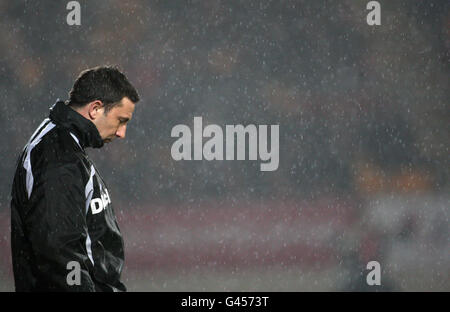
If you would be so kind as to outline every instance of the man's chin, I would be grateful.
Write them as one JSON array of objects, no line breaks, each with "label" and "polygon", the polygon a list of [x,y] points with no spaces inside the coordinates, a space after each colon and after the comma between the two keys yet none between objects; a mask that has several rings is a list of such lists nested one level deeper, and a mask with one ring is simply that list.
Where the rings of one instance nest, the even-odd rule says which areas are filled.
[{"label": "man's chin", "polygon": [[111,139],[105,139],[102,141],[106,144],[107,143],[109,143],[113,140]]}]

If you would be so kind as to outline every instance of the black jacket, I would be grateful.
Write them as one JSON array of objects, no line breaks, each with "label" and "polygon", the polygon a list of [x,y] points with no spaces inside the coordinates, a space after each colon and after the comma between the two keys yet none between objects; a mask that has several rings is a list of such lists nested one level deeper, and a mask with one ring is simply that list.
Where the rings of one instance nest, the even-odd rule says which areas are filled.
[{"label": "black jacket", "polygon": [[96,125],[60,101],[51,108],[49,118],[45,119],[31,137],[19,158],[12,188],[11,215],[11,239],[13,268],[16,291],[126,291],[124,284],[119,280],[124,262],[124,246],[106,185],[85,152],[86,147],[98,148],[104,146]]}]

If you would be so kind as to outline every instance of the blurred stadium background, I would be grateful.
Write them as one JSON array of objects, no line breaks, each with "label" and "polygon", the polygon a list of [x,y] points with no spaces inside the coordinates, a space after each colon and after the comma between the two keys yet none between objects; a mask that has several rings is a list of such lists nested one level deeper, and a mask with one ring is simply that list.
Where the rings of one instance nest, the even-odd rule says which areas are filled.
[{"label": "blurred stadium background", "polygon": [[[126,265],[122,276],[130,291],[307,291],[372,290],[425,291],[450,291],[449,214],[449,79],[450,17],[448,1],[381,1],[381,26],[366,25],[366,1],[224,1],[103,1],[81,1],[81,26],[66,25],[66,2],[0,1],[0,118],[3,134],[0,138],[0,291],[14,291],[10,251],[9,201],[12,179],[18,154],[57,98],[67,100],[67,93],[80,70],[102,64],[116,64],[123,69],[142,97],[127,133],[127,139],[89,152],[110,188],[111,197],[126,243]],[[193,116],[203,116],[203,124],[280,124],[280,165],[276,172],[259,172],[259,161],[174,161],[170,154],[172,126],[179,124],[192,125]],[[365,283],[367,261],[377,260],[382,268],[381,287],[371,288]]]}]

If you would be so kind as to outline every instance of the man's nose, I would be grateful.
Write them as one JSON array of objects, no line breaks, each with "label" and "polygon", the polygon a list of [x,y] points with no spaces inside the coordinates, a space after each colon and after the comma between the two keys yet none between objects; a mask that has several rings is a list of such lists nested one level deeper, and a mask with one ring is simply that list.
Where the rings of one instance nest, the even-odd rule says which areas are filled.
[{"label": "man's nose", "polygon": [[116,136],[123,139],[124,137],[125,139],[126,133],[126,125],[123,125],[118,128],[116,132]]}]

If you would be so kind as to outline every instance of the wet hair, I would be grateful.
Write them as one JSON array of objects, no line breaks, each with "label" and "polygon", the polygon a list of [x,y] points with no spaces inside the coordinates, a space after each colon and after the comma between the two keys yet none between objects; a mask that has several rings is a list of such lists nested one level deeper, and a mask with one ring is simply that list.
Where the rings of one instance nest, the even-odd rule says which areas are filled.
[{"label": "wet hair", "polygon": [[69,93],[69,99],[67,104],[73,108],[82,107],[91,102],[97,100],[102,101],[105,106],[105,115],[125,97],[129,98],[133,103],[137,103],[140,99],[136,90],[132,85],[124,74],[115,66],[99,66],[82,71],[78,77]]}]

